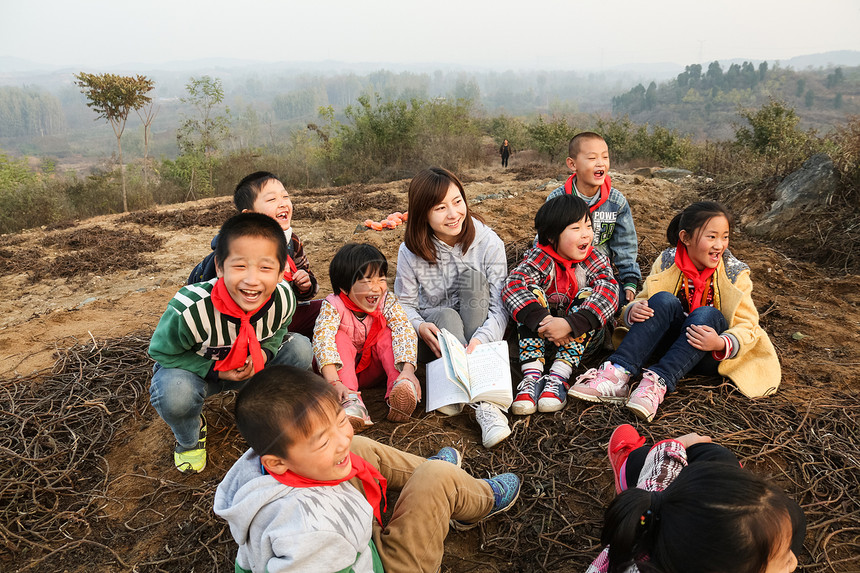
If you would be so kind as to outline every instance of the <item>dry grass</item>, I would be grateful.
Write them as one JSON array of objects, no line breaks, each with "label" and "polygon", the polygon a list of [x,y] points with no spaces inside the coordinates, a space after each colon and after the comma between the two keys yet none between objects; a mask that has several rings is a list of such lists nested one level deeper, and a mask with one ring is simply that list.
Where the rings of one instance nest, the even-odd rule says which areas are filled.
[{"label": "dry grass", "polygon": [[[134,440],[141,426],[156,417],[148,404],[147,389],[151,364],[145,353],[149,335],[143,333],[118,339],[78,342],[63,350],[53,370],[38,376],[0,381],[0,543],[0,564],[4,570],[80,570],[83,562],[88,570],[178,571],[231,571],[235,550],[225,524],[212,514],[212,499],[220,474],[193,481],[177,474],[168,478],[137,472],[119,474],[107,462],[110,453]],[[749,470],[770,476],[803,506],[809,520],[804,554],[799,557],[804,572],[857,571],[860,566],[860,401],[854,392],[831,385],[812,388],[785,387],[774,397],[750,400],[719,380],[694,378],[667,399],[656,421],[642,430],[652,440],[702,429],[738,454]],[[467,450],[466,466],[476,477],[513,470],[525,479],[520,501],[512,511],[484,523],[474,532],[448,536],[475,535],[476,553],[448,552],[442,568],[447,571],[582,571],[598,552],[602,510],[612,497],[612,479],[605,460],[605,446],[612,428],[631,419],[625,409],[575,402],[559,413],[514,419],[512,438],[492,451],[473,446]],[[465,416],[450,419],[424,415],[403,425],[377,424],[368,435],[404,449],[426,454],[445,444],[462,443],[462,426],[474,426]],[[223,439],[231,456],[244,449],[223,399],[215,405],[210,422],[229,429]],[[117,500],[118,485],[129,478],[144,485]],[[125,512],[106,513],[105,506],[118,503],[127,506]],[[151,536],[150,551],[130,551]]]}]

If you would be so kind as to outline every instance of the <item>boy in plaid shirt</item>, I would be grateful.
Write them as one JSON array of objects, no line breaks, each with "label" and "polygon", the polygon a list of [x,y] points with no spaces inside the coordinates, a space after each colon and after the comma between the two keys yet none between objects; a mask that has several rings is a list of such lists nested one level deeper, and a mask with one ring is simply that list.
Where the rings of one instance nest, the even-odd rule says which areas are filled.
[{"label": "boy in plaid shirt", "polygon": [[[511,409],[514,414],[525,415],[537,412],[556,412],[565,406],[570,375],[584,355],[600,347],[603,340],[603,328],[612,318],[619,305],[619,286],[613,275],[609,258],[591,247],[594,234],[589,210],[583,199],[566,194],[546,202],[537,212],[534,223],[539,236],[536,246],[526,253],[522,261],[508,276],[502,291],[503,302],[518,326],[521,370],[523,377]],[[552,342],[557,349],[549,372],[544,374],[546,341]]]}]

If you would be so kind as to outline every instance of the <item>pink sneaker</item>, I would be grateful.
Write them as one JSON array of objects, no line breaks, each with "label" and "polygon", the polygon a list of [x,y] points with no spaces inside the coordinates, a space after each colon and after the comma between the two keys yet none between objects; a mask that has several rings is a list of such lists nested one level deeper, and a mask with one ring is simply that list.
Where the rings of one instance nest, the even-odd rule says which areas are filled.
[{"label": "pink sneaker", "polygon": [[656,415],[658,407],[662,402],[667,390],[665,383],[657,374],[649,370],[645,370],[641,381],[631,394],[626,404],[627,408],[634,412],[639,418],[647,422],[651,422]]},{"label": "pink sneaker", "polygon": [[373,424],[370,417],[367,409],[363,402],[360,392],[350,392],[342,404],[355,433],[359,433]]},{"label": "pink sneaker", "polygon": [[586,401],[593,402],[615,402],[620,403],[626,401],[629,393],[628,388],[629,374],[619,367],[614,366],[611,362],[607,361],[602,364],[599,369],[591,369],[577,377],[575,384],[570,387],[569,394]]},{"label": "pink sneaker", "polygon": [[638,434],[634,427],[628,424],[624,424],[617,427],[613,432],[610,439],[608,447],[608,456],[613,472],[614,477],[616,494],[619,494],[626,489],[628,489],[628,484],[622,478],[621,473],[630,454],[634,450],[644,445],[646,439]]}]

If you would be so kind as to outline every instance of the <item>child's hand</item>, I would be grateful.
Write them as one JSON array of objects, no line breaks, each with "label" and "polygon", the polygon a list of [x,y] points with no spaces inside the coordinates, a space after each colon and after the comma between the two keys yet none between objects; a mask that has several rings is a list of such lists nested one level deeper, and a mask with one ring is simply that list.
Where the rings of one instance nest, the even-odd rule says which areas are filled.
[{"label": "child's hand", "polygon": [[436,336],[440,330],[435,324],[428,322],[423,322],[419,327],[418,334],[423,341],[424,341],[437,358],[441,358],[441,352],[438,340]]},{"label": "child's hand", "polygon": [[254,373],[253,362],[250,355],[243,366],[232,370],[219,372],[219,379],[235,382],[239,382],[251,377]]},{"label": "child's hand", "polygon": [[725,340],[712,328],[706,325],[691,325],[686,330],[686,336],[689,344],[698,350],[705,351],[721,351],[725,349]]},{"label": "child's hand", "polygon": [[571,326],[565,318],[558,317],[546,316],[540,323],[537,331],[538,335],[545,339],[562,346],[564,340],[569,339],[572,332]]},{"label": "child's hand", "polygon": [[626,302],[628,303],[632,302],[635,298],[636,294],[635,290],[627,289],[626,288],[622,290],[624,290],[625,298]]},{"label": "child's hand", "polygon": [[630,323],[634,323],[643,322],[654,315],[654,311],[648,305],[647,301],[641,301],[633,304],[628,312],[628,319]]},{"label": "child's hand", "polygon": [[293,275],[293,284],[299,293],[306,293],[311,288],[312,284],[309,273],[304,270],[297,270]]},{"label": "child's hand", "polygon": [[471,354],[477,347],[477,346],[481,344],[480,340],[476,338],[472,338],[466,348],[466,352],[467,354]]},{"label": "child's hand", "polygon": [[707,436],[703,436],[696,433],[691,433],[679,437],[675,439],[683,445],[686,450],[693,445],[700,443],[711,443],[712,441],[711,437]]},{"label": "child's hand", "polygon": [[332,384],[338,395],[339,402],[342,402],[348,398],[350,391],[342,382],[338,380]]}]

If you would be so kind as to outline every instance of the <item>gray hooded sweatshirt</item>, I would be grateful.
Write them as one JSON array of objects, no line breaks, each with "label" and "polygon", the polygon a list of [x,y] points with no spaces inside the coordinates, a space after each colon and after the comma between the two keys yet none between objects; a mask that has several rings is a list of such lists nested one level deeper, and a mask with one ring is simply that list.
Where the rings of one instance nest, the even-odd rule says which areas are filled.
[{"label": "gray hooded sweatshirt", "polygon": [[483,325],[472,335],[483,343],[502,340],[509,317],[501,300],[501,291],[507,274],[507,265],[504,244],[494,231],[473,217],[476,230],[475,239],[464,255],[459,244],[452,247],[433,237],[437,260],[436,264],[432,264],[410,251],[403,242],[399,247],[394,291],[415,330],[425,321],[422,315],[425,311],[436,308],[453,308],[459,311],[460,305],[457,278],[465,269],[478,270],[486,276],[489,289],[489,301],[488,316]]},{"label": "gray hooded sweatshirt", "polygon": [[373,515],[371,506],[360,492],[347,482],[332,486],[293,488],[280,483],[271,476],[262,472],[259,456],[249,449],[232,467],[216,490],[214,508],[216,514],[227,521],[232,535],[239,547],[236,559],[237,571],[252,571],[256,573],[300,572],[317,573],[352,571],[356,573],[374,573],[374,551],[371,540]]}]

